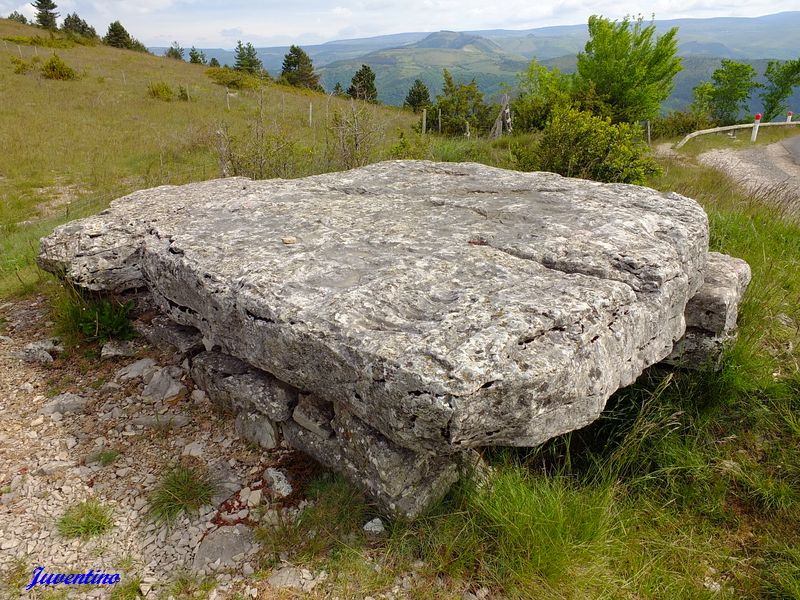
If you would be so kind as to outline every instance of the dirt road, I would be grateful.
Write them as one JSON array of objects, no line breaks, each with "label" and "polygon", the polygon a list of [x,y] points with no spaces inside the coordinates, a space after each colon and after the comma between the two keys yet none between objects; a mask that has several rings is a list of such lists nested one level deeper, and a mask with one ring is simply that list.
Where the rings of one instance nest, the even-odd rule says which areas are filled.
[{"label": "dirt road", "polygon": [[766,146],[757,146],[742,150],[718,149],[703,153],[699,157],[700,162],[723,171],[752,191],[761,194],[777,197],[783,206],[796,215],[800,215],[800,134]]}]

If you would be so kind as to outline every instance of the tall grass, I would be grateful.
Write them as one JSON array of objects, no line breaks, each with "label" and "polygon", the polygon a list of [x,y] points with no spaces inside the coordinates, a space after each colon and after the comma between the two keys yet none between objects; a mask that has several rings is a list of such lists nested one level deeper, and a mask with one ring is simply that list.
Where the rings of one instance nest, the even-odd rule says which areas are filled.
[{"label": "tall grass", "polygon": [[[35,69],[23,74],[14,73],[13,56],[28,62],[38,53],[46,53],[35,46],[0,41],[0,166],[0,298],[36,286],[39,277],[33,264],[39,239],[59,223],[98,212],[114,199],[135,190],[165,184],[182,184],[221,176],[217,134],[222,129],[238,140],[246,137],[255,117],[260,115],[268,128],[287,132],[297,147],[307,151],[281,175],[295,177],[332,170],[339,166],[325,155],[325,142],[335,110],[348,110],[348,101],[271,84],[259,90],[241,90],[227,99],[225,88],[212,82],[203,66],[102,46],[89,47],[67,43],[58,55],[83,77],[71,82],[43,79]],[[398,130],[409,130],[415,117],[397,109],[370,106],[371,119],[380,129],[370,160],[387,156]],[[148,85],[160,81],[174,91],[184,87],[191,102],[161,102],[148,97]],[[0,19],[0,38],[32,38],[41,30]],[[316,152],[314,160],[308,160],[308,152]],[[312,108],[312,121],[309,126],[309,104]],[[269,108],[260,113],[259,103]]]}]

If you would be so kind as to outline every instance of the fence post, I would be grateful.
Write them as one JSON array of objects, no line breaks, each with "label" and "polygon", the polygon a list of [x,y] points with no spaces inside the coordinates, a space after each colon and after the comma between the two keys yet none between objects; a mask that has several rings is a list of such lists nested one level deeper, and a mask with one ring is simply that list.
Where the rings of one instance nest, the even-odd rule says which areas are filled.
[{"label": "fence post", "polygon": [[438,132],[440,135],[442,131],[441,122],[441,109],[439,109],[438,112]]},{"label": "fence post", "polygon": [[646,122],[647,142],[648,146],[651,146],[651,121],[648,119]]},{"label": "fence post", "polygon": [[755,143],[757,138],[760,122],[762,117],[761,113],[757,113],[755,117],[751,138],[751,143]]},{"label": "fence post", "polygon": [[422,129],[421,131],[422,139],[424,139],[426,131],[427,111],[427,109],[423,109],[422,118]]},{"label": "fence post", "polygon": [[309,101],[309,118],[308,116],[309,122],[309,128],[313,128],[313,103]]}]

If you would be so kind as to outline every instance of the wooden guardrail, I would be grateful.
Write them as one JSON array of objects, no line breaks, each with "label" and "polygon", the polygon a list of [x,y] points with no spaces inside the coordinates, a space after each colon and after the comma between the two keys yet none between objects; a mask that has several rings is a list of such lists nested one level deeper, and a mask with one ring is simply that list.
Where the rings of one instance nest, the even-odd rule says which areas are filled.
[{"label": "wooden guardrail", "polygon": [[[675,145],[675,149],[679,149],[690,140],[701,135],[712,133],[722,132],[741,129],[752,129],[756,123],[749,123],[747,124],[742,124],[719,127],[703,130],[693,132],[685,136],[680,142]],[[772,122],[764,123],[760,123],[759,127],[776,126],[788,126],[800,124],[800,120],[798,121]]]}]

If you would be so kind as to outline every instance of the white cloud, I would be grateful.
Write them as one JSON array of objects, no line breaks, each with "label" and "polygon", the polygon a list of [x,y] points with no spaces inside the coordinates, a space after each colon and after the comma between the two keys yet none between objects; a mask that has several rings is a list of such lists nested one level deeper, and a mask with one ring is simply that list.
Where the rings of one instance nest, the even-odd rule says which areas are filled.
[{"label": "white cloud", "polygon": [[[753,16],[797,9],[797,0],[755,1],[731,0],[716,3],[711,0],[693,0],[682,2],[657,0],[643,8],[639,0],[608,1],[569,0],[555,4],[534,3],[529,0],[509,0],[501,5],[478,0],[305,0],[301,3],[282,0],[134,0],[56,0],[62,15],[75,11],[103,33],[111,20],[120,20],[133,35],[150,45],[167,45],[176,39],[183,45],[221,46],[230,48],[238,38],[260,45],[295,43],[305,44],[346,37],[358,37],[410,31],[467,30],[500,28],[515,29],[584,23],[592,13],[614,18],[643,13],[646,19],[654,12],[657,19],[720,16]],[[14,9],[33,17],[34,12],[30,4],[20,4],[18,0],[0,0],[0,14],[8,14]]]}]

